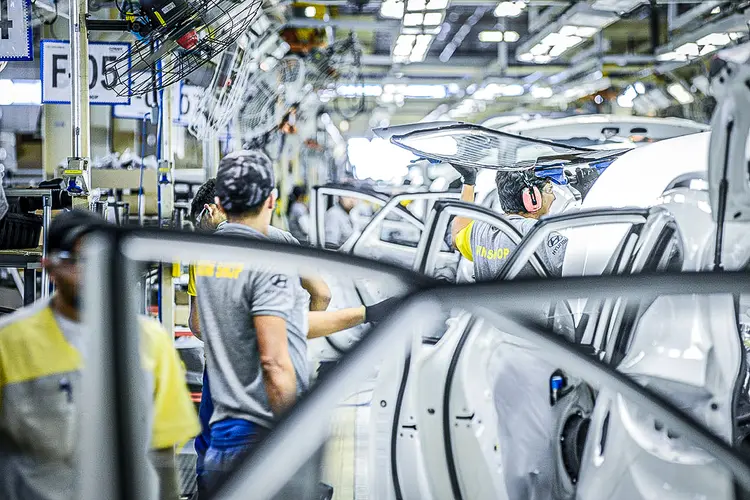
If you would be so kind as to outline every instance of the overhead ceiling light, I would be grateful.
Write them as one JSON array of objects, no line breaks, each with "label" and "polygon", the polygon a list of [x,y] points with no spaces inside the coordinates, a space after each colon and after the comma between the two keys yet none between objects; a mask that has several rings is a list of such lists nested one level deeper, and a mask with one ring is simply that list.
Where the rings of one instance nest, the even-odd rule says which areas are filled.
[{"label": "overhead ceiling light", "polygon": [[718,6],[713,9],[712,9],[711,13],[712,15],[716,15],[720,13],[721,12],[721,8],[722,7]]},{"label": "overhead ceiling light", "polygon": [[638,6],[644,3],[644,0],[597,0],[592,4],[592,8],[598,10],[605,10],[615,12],[628,13]]},{"label": "overhead ceiling light", "polygon": [[420,13],[408,13],[404,15],[403,22],[404,26],[417,26],[422,24],[424,16]]},{"label": "overhead ceiling light", "polygon": [[428,46],[432,40],[434,36],[427,34],[422,34],[417,36],[415,42],[415,46]]},{"label": "overhead ceiling light", "polygon": [[422,33],[422,29],[420,28],[403,27],[401,31],[402,34],[412,35],[416,35]]},{"label": "overhead ceiling light", "polygon": [[549,63],[552,59],[552,57],[547,55],[538,55],[534,57],[534,62],[538,64],[544,64]]},{"label": "overhead ceiling light", "polygon": [[504,35],[502,31],[483,31],[478,34],[478,37],[481,42],[502,42],[504,38]]},{"label": "overhead ceiling light", "polygon": [[425,9],[425,4],[426,6],[425,0],[408,0],[406,6],[406,10],[409,11],[421,11]]},{"label": "overhead ceiling light", "polygon": [[510,43],[514,43],[518,41],[520,37],[519,33],[515,31],[505,31],[503,35],[503,41]]},{"label": "overhead ceiling light", "polygon": [[429,0],[426,5],[426,9],[429,10],[441,10],[447,8],[448,2],[448,0]]},{"label": "overhead ceiling light", "polygon": [[578,28],[575,34],[580,37],[589,38],[593,36],[599,32],[599,29],[595,27],[589,27],[583,26],[585,27],[578,27]]},{"label": "overhead ceiling light", "polygon": [[728,33],[711,33],[696,41],[697,44],[703,46],[709,45],[720,46],[724,46],[730,43],[731,39]]},{"label": "overhead ceiling light", "polygon": [[540,44],[538,44],[533,47],[529,51],[531,55],[535,56],[546,55],[549,51],[550,47],[546,45]]},{"label": "overhead ceiling light", "polygon": [[307,18],[311,18],[315,17],[316,13],[316,7],[314,6],[308,6],[304,8],[304,13]]},{"label": "overhead ceiling light", "polygon": [[516,57],[517,60],[523,62],[532,62],[534,58],[534,55],[530,53],[522,53]]},{"label": "overhead ceiling light", "polygon": [[520,15],[526,7],[526,3],[522,1],[501,1],[497,6],[494,12],[495,17],[516,17]]},{"label": "overhead ceiling light", "polygon": [[699,55],[702,56],[709,54],[719,49],[718,48],[718,47],[711,45],[706,45],[702,47]]},{"label": "overhead ceiling light", "polygon": [[399,1],[387,0],[381,4],[380,13],[381,17],[388,18],[401,19],[404,15],[404,1]]},{"label": "overhead ceiling light", "polygon": [[698,56],[700,52],[699,46],[695,43],[686,43],[675,50],[676,53],[688,56]]},{"label": "overhead ceiling light", "polygon": [[443,12],[428,12],[424,14],[424,18],[422,24],[426,26],[436,26],[441,24],[443,20]]},{"label": "overhead ceiling light", "polygon": [[555,45],[557,46],[552,47],[548,55],[553,58],[559,57],[561,55],[568,49],[568,47],[561,45]]},{"label": "overhead ceiling light", "polygon": [[694,102],[694,96],[679,83],[674,83],[667,86],[667,91],[681,104],[688,104]]},{"label": "overhead ceiling light", "polygon": [[625,90],[621,95],[617,97],[616,101],[619,106],[625,108],[633,108],[633,103],[636,98],[639,95],[635,88],[631,85],[625,89]]},{"label": "overhead ceiling light", "polygon": [[421,62],[425,59],[425,55],[424,53],[416,52],[412,52],[412,53],[409,58],[410,63],[411,62]]},{"label": "overhead ceiling light", "polygon": [[644,84],[643,83],[639,81],[640,82],[635,82],[633,85],[633,89],[639,94],[643,94],[646,92],[646,88]]},{"label": "overhead ceiling light", "polygon": [[416,35],[404,34],[402,34],[397,38],[396,45],[407,45],[410,47],[413,45],[416,39]]},{"label": "overhead ceiling light", "polygon": [[394,47],[393,51],[393,55],[396,56],[409,56],[411,53],[412,49],[412,45],[410,44],[399,44]]},{"label": "overhead ceiling light", "polygon": [[545,99],[550,98],[554,95],[554,91],[550,88],[546,87],[539,87],[535,86],[531,88],[531,94],[533,98],[540,99]]},{"label": "overhead ceiling light", "polygon": [[680,54],[676,52],[672,51],[671,52],[667,52],[656,56],[657,60],[662,61],[683,61],[687,60],[687,56],[684,54]]}]

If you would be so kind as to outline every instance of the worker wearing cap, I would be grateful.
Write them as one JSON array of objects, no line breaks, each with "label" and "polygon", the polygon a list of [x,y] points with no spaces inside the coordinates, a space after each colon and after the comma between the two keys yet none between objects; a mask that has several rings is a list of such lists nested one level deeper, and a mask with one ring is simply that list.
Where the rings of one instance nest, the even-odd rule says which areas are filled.
[{"label": "worker wearing cap", "polygon": [[[499,201],[508,221],[523,235],[527,234],[541,217],[548,214],[555,197],[550,180],[537,177],[532,172],[522,171],[497,171],[496,178]],[[451,232],[455,248],[460,252],[463,257],[473,262],[476,281],[489,281],[497,278],[516,245],[504,232],[490,224],[463,217],[457,217],[452,221]],[[567,245],[567,238],[556,232],[551,232],[543,249],[538,250],[538,254],[552,275],[561,276],[565,252]],[[460,200],[473,203],[476,171],[473,167],[453,166],[461,174],[463,185]],[[530,271],[527,266],[524,275]]]},{"label": "worker wearing cap", "polygon": [[[325,283],[318,278],[300,278],[301,286],[310,294],[307,339],[324,336],[351,328],[367,322],[375,323],[385,317],[392,309],[396,298],[391,299],[366,307],[347,308],[334,311],[326,311],[330,297],[330,291]],[[217,202],[216,189],[216,179],[212,178],[202,185],[197,192],[191,204],[191,215],[197,229],[212,232],[222,228],[227,222],[227,216]],[[206,483],[204,463],[205,455],[210,443],[210,420],[213,413],[213,405],[207,371],[204,370],[202,393],[199,414],[202,430],[195,440],[195,448],[197,455],[196,470],[199,495],[206,490]],[[196,266],[191,264],[189,268],[189,278],[187,292],[190,297],[189,327],[198,338],[202,338],[200,326],[196,279]],[[297,244],[298,242],[291,234],[269,225],[267,229],[267,236],[274,241]]]},{"label": "worker wearing cap", "polygon": [[[88,354],[88,332],[79,319],[81,266],[79,257],[82,237],[105,222],[89,212],[74,211],[60,214],[50,224],[48,238],[48,257],[42,261],[56,287],[56,293],[3,319],[0,323],[0,497],[4,500],[60,500],[77,498],[75,482],[75,455],[78,407],[81,387],[81,371]],[[142,318],[139,322],[142,359],[150,386],[146,391],[153,395],[149,418],[151,425],[150,447],[159,478],[160,499],[177,499],[178,495],[174,463],[174,446],[183,444],[198,433],[199,425],[185,382],[185,375],[169,334],[156,322]]]}]

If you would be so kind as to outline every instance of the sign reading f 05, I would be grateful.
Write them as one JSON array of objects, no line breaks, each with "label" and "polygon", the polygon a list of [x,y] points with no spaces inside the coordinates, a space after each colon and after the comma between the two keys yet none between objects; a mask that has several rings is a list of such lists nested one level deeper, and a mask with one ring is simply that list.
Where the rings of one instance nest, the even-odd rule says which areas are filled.
[{"label": "sign reading f 05", "polygon": [[[41,40],[42,103],[70,104],[71,81],[70,70],[70,46],[68,41],[48,40]],[[89,42],[88,73],[90,104],[98,105],[130,104],[129,96],[121,97],[110,86],[103,71],[106,65],[110,64],[124,54],[129,52],[130,44],[119,42],[115,43]]]},{"label": "sign reading f 05", "polygon": [[32,61],[33,55],[31,16],[31,0],[0,0],[0,61]]}]

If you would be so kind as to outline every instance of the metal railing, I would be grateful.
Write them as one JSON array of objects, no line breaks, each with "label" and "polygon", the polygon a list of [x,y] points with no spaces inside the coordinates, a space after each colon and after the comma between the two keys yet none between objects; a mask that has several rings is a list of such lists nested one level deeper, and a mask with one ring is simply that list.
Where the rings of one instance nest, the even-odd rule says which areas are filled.
[{"label": "metal railing", "polygon": [[88,237],[84,249],[87,260],[86,281],[103,285],[85,287],[84,315],[93,342],[84,379],[83,429],[80,435],[81,499],[149,499],[150,478],[143,448],[138,444],[147,442],[147,422],[144,418],[145,402],[140,390],[135,282],[137,270],[134,260],[190,261],[204,259],[233,262],[298,275],[330,274],[351,279],[376,279],[386,283],[393,294],[410,294],[388,319],[375,328],[345,356],[331,374],[302,399],[252,455],[246,459],[220,487],[216,499],[245,499],[251,490],[253,498],[269,498],[287,483],[289,475],[301,468],[324,444],[331,420],[327,417],[345,392],[365,379],[373,366],[395,348],[408,345],[412,336],[436,330],[443,310],[458,306],[481,316],[494,327],[537,343],[561,368],[616,391],[663,422],[665,426],[690,437],[691,441],[722,462],[746,491],[750,491],[750,463],[706,427],[662,397],[579,350],[576,346],[534,324],[527,312],[541,301],[571,298],[642,297],[645,289],[651,295],[750,293],[750,272],[627,275],[507,281],[469,285],[437,285],[434,281],[387,264],[315,249],[255,240],[201,234],[113,228]]}]

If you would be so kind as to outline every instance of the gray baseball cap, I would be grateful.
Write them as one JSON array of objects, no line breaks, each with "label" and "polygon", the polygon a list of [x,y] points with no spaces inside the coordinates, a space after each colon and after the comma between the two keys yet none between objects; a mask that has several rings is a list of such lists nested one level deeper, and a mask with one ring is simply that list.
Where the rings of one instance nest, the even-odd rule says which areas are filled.
[{"label": "gray baseball cap", "polygon": [[263,152],[256,150],[241,150],[229,154],[221,160],[218,168],[216,180],[216,194],[224,210],[229,213],[240,213],[248,211],[256,207],[269,197],[275,187],[275,176],[272,162]]}]

